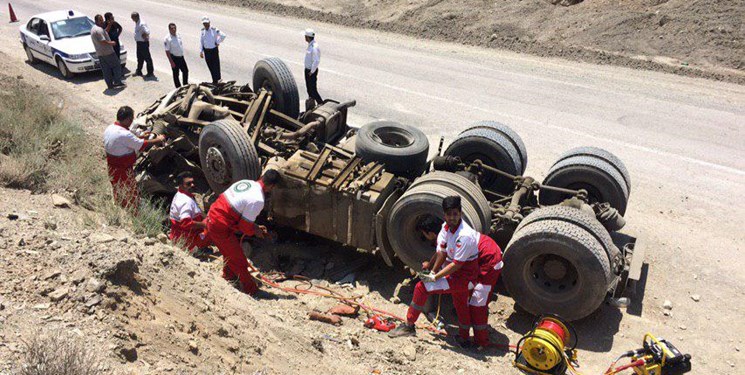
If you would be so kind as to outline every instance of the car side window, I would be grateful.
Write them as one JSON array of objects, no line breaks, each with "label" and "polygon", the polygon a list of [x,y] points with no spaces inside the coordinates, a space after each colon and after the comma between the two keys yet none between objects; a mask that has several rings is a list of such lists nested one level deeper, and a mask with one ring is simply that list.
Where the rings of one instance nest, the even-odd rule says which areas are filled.
[{"label": "car side window", "polygon": [[40,36],[45,35],[48,37],[50,37],[49,30],[47,23],[44,21],[40,21],[39,26],[39,30],[38,35]]},{"label": "car side window", "polygon": [[27,25],[27,30],[32,33],[38,35],[39,31],[40,19],[36,18],[32,18]]}]

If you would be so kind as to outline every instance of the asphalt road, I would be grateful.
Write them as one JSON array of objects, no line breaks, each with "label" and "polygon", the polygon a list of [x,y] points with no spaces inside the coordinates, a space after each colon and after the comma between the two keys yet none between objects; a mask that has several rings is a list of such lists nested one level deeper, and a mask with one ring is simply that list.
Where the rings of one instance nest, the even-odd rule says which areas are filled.
[{"label": "asphalt road", "polygon": [[[406,37],[271,16],[250,11],[201,3],[120,0],[102,5],[100,1],[77,0],[75,7],[91,16],[111,10],[125,29],[121,39],[130,47],[130,70],[135,65],[130,12],[137,10],[152,29],[152,52],[162,88],[170,85],[170,69],[161,44],[169,22],[175,22],[184,41],[193,80],[208,80],[206,64],[198,57],[198,40],[201,16],[209,15],[214,25],[229,34],[220,51],[224,78],[250,83],[253,64],[262,57],[278,56],[288,63],[298,81],[303,101],[306,97],[302,74],[302,62],[305,45],[301,32],[305,27],[315,27],[322,53],[319,83],[320,95],[341,100],[358,99],[351,118],[357,125],[373,119],[386,118],[417,126],[429,135],[434,149],[441,134],[450,140],[470,123],[479,120],[498,120],[511,126],[523,137],[530,157],[527,174],[542,178],[559,153],[575,146],[592,145],[608,149],[625,161],[633,179],[626,231],[643,239],[653,268],[647,296],[663,299],[675,294],[684,299],[689,290],[674,290],[674,280],[662,280],[665,275],[705,280],[720,286],[711,292],[711,308],[742,294],[745,238],[745,199],[745,86],[621,68],[523,56],[510,53],[413,39]],[[20,19],[46,10],[68,9],[69,1],[13,1],[13,5]],[[4,41],[12,40],[12,27],[3,25]],[[724,326],[715,318],[700,325]],[[741,296],[734,306],[741,311],[743,304]]]}]

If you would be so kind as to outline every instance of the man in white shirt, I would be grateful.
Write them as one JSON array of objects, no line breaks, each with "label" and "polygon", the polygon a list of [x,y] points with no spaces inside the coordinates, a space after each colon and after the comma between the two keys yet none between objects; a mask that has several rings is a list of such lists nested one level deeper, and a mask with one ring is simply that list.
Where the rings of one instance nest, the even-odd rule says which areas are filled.
[{"label": "man in white shirt", "polygon": [[141,21],[140,16],[136,11],[131,14],[131,19],[135,22],[134,37],[137,48],[137,69],[133,76],[142,76],[142,68],[144,63],[147,63],[147,75],[144,77],[154,77],[154,72],[153,63],[149,48],[150,29],[147,24]]},{"label": "man in white shirt", "polygon": [[205,16],[201,19],[204,27],[201,31],[200,42],[200,58],[204,58],[207,64],[211,74],[212,80],[214,84],[218,83],[221,79],[219,52],[218,46],[226,39],[227,35],[218,29],[211,27],[209,18]]},{"label": "man in white shirt", "polygon": [[320,62],[320,57],[321,53],[318,45],[315,39],[315,32],[311,29],[306,29],[304,32],[306,42],[308,43],[305,54],[304,64],[305,70],[305,79],[308,96],[314,100],[317,104],[321,104],[323,100],[317,90],[317,83],[318,69]]},{"label": "man in white shirt", "polygon": [[165,139],[163,135],[159,135],[155,139],[147,140],[141,139],[129,130],[134,118],[134,110],[128,106],[122,106],[117,113],[117,121],[105,129],[103,139],[107,159],[108,171],[115,201],[124,208],[136,209],[138,198],[136,183],[133,168],[137,157],[137,153],[152,145],[163,143]]},{"label": "man in white shirt", "polygon": [[202,248],[212,244],[206,232],[206,222],[204,222],[204,216],[193,195],[193,190],[195,185],[192,173],[187,171],[181,173],[176,177],[179,185],[178,190],[173,199],[170,209],[170,218],[171,226],[169,237],[173,242],[182,245],[186,250],[191,252],[195,248]]},{"label": "man in white shirt", "polygon": [[180,87],[182,84],[179,80],[179,71],[181,71],[183,79],[183,85],[188,85],[188,67],[184,58],[184,53],[183,44],[180,36],[177,32],[177,26],[173,23],[169,23],[169,35],[164,40],[164,48],[172,69],[174,84],[176,88]]}]

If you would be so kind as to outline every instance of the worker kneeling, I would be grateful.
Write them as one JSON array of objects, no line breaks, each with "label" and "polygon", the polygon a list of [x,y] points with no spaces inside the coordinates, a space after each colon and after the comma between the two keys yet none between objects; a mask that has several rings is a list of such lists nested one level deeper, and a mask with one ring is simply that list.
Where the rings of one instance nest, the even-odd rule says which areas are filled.
[{"label": "worker kneeling", "polygon": [[207,223],[207,230],[210,238],[218,248],[224,258],[223,277],[229,281],[233,281],[237,278],[241,290],[250,295],[255,295],[259,290],[248,270],[248,261],[242,250],[239,239],[234,233],[239,232],[246,236],[255,236],[262,239],[267,233],[266,227],[254,223],[264,206],[265,194],[270,192],[280,182],[281,176],[276,170],[268,170],[258,181],[242,180],[235,183],[222,193],[209,209]]},{"label": "worker kneeling", "polygon": [[422,280],[415,285],[414,295],[406,316],[407,322],[400,325],[389,333],[389,337],[415,336],[415,324],[430,294],[451,294],[458,318],[459,324],[459,344],[464,345],[469,343],[471,316],[468,305],[469,292],[469,283],[475,284],[479,273],[478,256],[478,246],[480,234],[462,220],[461,199],[458,195],[445,198],[442,203],[445,219],[437,237],[436,251],[430,261],[422,264],[423,272],[418,275]]},{"label": "worker kneeling", "polygon": [[205,230],[207,226],[204,219],[202,211],[198,205],[193,194],[195,184],[193,174],[187,171],[180,173],[177,177],[177,181],[179,185],[178,190],[173,199],[170,209],[170,216],[171,228],[169,236],[174,243],[182,245],[184,249],[191,252],[196,248],[203,248],[212,244]]}]

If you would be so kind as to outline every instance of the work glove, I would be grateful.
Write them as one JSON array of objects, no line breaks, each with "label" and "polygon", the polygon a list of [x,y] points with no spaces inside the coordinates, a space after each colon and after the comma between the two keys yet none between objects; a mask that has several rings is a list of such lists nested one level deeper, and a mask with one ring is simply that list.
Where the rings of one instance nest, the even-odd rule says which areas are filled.
[{"label": "work glove", "polygon": [[420,272],[418,275],[419,278],[424,282],[434,282],[436,281],[435,274],[430,272]]}]

